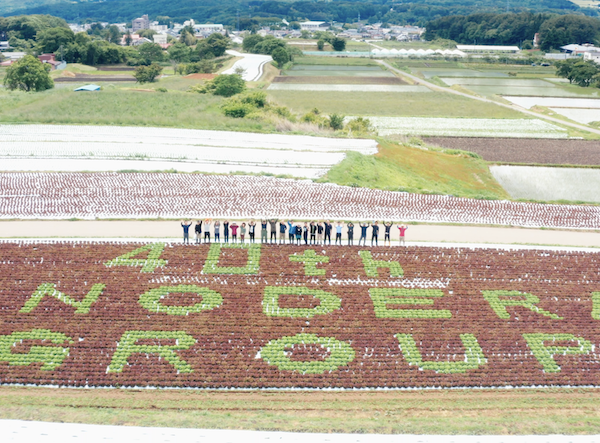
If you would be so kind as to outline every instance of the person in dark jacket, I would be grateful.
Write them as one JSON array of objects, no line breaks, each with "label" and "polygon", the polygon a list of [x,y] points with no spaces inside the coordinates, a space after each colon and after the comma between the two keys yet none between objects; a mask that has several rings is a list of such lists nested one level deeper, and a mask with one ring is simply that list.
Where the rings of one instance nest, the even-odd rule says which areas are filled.
[{"label": "person in dark jacket", "polygon": [[370,223],[360,223],[361,232],[361,236],[360,236],[358,245],[360,246],[361,242],[362,241],[363,241],[363,245],[366,246],[367,228],[368,230],[369,224]]},{"label": "person in dark jacket", "polygon": [[373,246],[373,242],[375,242],[375,245],[378,246],[378,238],[379,228],[378,223],[376,220],[372,226],[372,235],[371,246]]},{"label": "person in dark jacket", "polygon": [[317,227],[314,221],[310,222],[310,243],[312,244],[316,244],[316,237]]},{"label": "person in dark jacket", "polygon": [[323,245],[325,242],[329,241],[329,245],[331,245],[331,232],[333,227],[329,220],[324,223],[324,230],[325,232]]},{"label": "person in dark jacket", "polygon": [[201,220],[197,220],[195,227],[195,240],[196,244],[200,244],[201,242],[202,226],[202,222]]},{"label": "person in dark jacket", "polygon": [[348,235],[348,246],[353,245],[354,233],[354,225],[352,222],[348,222],[350,223],[347,223]]}]

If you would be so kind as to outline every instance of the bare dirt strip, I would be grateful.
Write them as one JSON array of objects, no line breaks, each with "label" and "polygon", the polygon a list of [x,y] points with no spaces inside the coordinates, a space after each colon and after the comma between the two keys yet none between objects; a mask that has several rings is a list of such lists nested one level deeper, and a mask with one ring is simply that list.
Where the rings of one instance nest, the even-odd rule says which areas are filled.
[{"label": "bare dirt strip", "polygon": [[396,77],[352,77],[346,76],[342,77],[336,76],[278,76],[273,79],[273,83],[284,83],[307,84],[363,84],[386,85],[407,85],[408,83]]},{"label": "bare dirt strip", "polygon": [[437,137],[428,137],[423,140],[430,145],[436,145],[450,149],[459,149],[474,152],[482,156],[486,161],[495,162],[534,164],[573,165],[582,165],[595,166],[600,165],[600,141],[596,140],[523,139],[483,138]]}]

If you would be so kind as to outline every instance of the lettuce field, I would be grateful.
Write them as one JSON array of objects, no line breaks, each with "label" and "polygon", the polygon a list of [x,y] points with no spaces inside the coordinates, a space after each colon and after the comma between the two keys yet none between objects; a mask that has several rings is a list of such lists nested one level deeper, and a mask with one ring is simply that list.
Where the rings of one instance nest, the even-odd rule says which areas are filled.
[{"label": "lettuce field", "polygon": [[120,386],[230,389],[300,388],[317,389],[537,386],[596,386],[600,384],[600,356],[596,347],[600,340],[600,254],[577,251],[519,250],[424,247],[380,248],[256,245],[190,245],[155,243],[47,242],[0,242],[0,383],[97,387]]}]

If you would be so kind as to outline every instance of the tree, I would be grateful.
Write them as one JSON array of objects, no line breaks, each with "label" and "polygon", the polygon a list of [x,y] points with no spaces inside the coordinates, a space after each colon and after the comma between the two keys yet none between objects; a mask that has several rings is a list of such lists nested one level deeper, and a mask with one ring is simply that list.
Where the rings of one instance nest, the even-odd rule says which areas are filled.
[{"label": "tree", "polygon": [[556,74],[561,77],[567,78],[571,84],[575,78],[574,73],[574,65],[579,62],[579,59],[569,59],[565,60],[556,62],[557,69]]},{"label": "tree", "polygon": [[346,47],[346,40],[342,38],[338,37],[335,37],[331,43],[334,50],[337,51],[344,51]]},{"label": "tree", "polygon": [[134,74],[133,74],[137,81],[142,84],[147,83],[154,82],[156,78],[160,75],[162,71],[162,67],[154,63],[148,66],[140,66],[136,67]]},{"label": "tree", "polygon": [[[115,44],[119,44],[121,40],[122,35],[123,35],[119,30],[119,29],[116,25],[112,25],[107,29],[107,33],[106,40],[111,43]],[[130,34],[129,37],[131,38]]]},{"label": "tree", "polygon": [[144,29],[136,32],[140,37],[150,39],[148,40],[153,40],[153,35],[157,34],[158,33],[154,30],[150,29]]},{"label": "tree", "polygon": [[153,43],[147,42],[139,46],[138,51],[143,64],[149,65],[153,62],[158,62],[162,61],[164,57],[162,49],[160,45]]},{"label": "tree", "polygon": [[242,47],[244,51],[251,53],[255,52],[254,51],[255,46],[259,43],[263,41],[263,37],[257,34],[251,34],[253,35],[246,36],[243,41]]},{"label": "tree", "polygon": [[274,60],[279,68],[283,68],[284,65],[290,61],[290,57],[287,51],[283,48],[279,47],[274,50],[272,54],[273,61]]},{"label": "tree", "polygon": [[173,66],[174,72],[177,72],[177,64],[185,62],[189,62],[190,58],[190,50],[185,44],[181,43],[177,43],[167,48],[168,57],[170,61]]},{"label": "tree", "polygon": [[125,45],[127,46],[131,46],[133,40],[131,34],[129,30],[127,30],[127,32],[125,36]]},{"label": "tree", "polygon": [[245,82],[240,75],[234,74],[229,75],[218,75],[212,82],[214,86],[213,94],[228,97],[242,92],[245,88]]},{"label": "tree", "polygon": [[323,51],[324,49],[325,41],[323,39],[319,39],[317,42],[317,48],[319,51]]},{"label": "tree", "polygon": [[12,90],[19,89],[27,92],[32,91],[41,91],[53,88],[55,84],[49,74],[50,66],[41,62],[35,57],[31,55],[27,55],[8,67],[4,81],[4,85],[7,89]]},{"label": "tree", "polygon": [[542,50],[547,51],[551,49],[556,49],[568,44],[577,44],[590,43],[596,41],[600,35],[600,21],[596,18],[572,15],[565,15],[563,16],[557,16],[547,20],[542,24],[539,31],[541,43],[540,46]]},{"label": "tree", "polygon": [[220,57],[224,55],[230,44],[230,40],[226,37],[218,33],[213,33],[206,39],[204,41],[208,46],[215,57]]},{"label": "tree", "polygon": [[65,46],[74,41],[75,35],[69,28],[55,27],[56,28],[51,28],[38,32],[36,36],[38,50],[42,53],[54,53],[59,49],[61,45]]}]

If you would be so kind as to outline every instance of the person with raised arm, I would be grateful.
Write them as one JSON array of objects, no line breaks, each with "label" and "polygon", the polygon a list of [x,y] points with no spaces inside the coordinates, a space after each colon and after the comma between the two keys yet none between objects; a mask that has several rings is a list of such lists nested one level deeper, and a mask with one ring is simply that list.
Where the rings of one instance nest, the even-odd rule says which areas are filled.
[{"label": "person with raised arm", "polygon": [[385,246],[387,240],[388,246],[391,246],[390,232],[391,228],[394,225],[390,222],[384,222],[385,231],[384,238],[384,246]]},{"label": "person with raised arm", "polygon": [[296,244],[299,245],[301,244],[302,236],[302,225],[299,223],[298,223],[295,228]]},{"label": "person with raised arm", "polygon": [[331,245],[331,232],[333,227],[330,221],[329,220],[324,223],[324,229],[325,233],[324,236],[324,240],[323,244],[325,244],[325,242],[329,241],[329,245]]},{"label": "person with raised arm", "polygon": [[242,223],[240,229],[240,239],[242,244],[245,243],[245,237],[247,229],[246,227],[246,223]]},{"label": "person with raised arm", "polygon": [[224,241],[225,243],[229,243],[229,226],[230,224],[228,220],[225,220],[223,223],[223,231]]},{"label": "person with raised arm", "polygon": [[186,220],[182,220],[181,223],[181,225],[183,229],[183,242],[189,244],[189,229],[192,224],[191,220],[187,221]]},{"label": "person with raised arm", "polygon": [[294,244],[295,241],[296,227],[292,222],[293,221],[289,220],[287,221],[288,227],[288,243],[290,244]]},{"label": "person with raised arm", "polygon": [[372,233],[371,246],[373,246],[373,242],[375,242],[375,246],[378,246],[378,238],[379,228],[377,220],[376,222],[375,220],[372,226]]},{"label": "person with raised arm", "polygon": [[235,222],[232,222],[234,223],[229,225],[229,229],[231,229],[232,239],[232,243],[237,243],[237,231],[239,227]]},{"label": "person with raised arm", "polygon": [[267,227],[268,223],[267,220],[261,220],[261,243],[267,243]]},{"label": "person with raised arm", "polygon": [[214,236],[215,242],[221,243],[220,242],[220,229],[221,225],[219,221],[217,219],[214,224]]},{"label": "person with raised arm", "polygon": [[315,222],[313,221],[311,221],[309,226],[310,228],[310,244],[316,244],[316,237],[317,227]]},{"label": "person with raised arm", "polygon": [[354,231],[354,225],[352,222],[348,222],[347,225],[348,233],[347,231],[348,237],[348,246],[352,245],[353,247]]},{"label": "person with raised arm", "polygon": [[277,225],[278,219],[270,219],[269,222],[271,230],[270,231],[270,243],[276,243],[277,241]]},{"label": "person with raised arm", "polygon": [[279,222],[279,244],[285,244],[286,231],[288,227],[285,221],[284,222],[283,220]]},{"label": "person with raised arm", "polygon": [[322,223],[321,222],[317,222],[317,244],[323,244],[323,238],[324,228]]},{"label": "person with raised arm", "polygon": [[339,240],[339,244],[341,247],[342,243],[342,227],[343,229],[342,222],[340,221],[338,221],[336,227],[336,234],[335,245],[337,245]]}]

